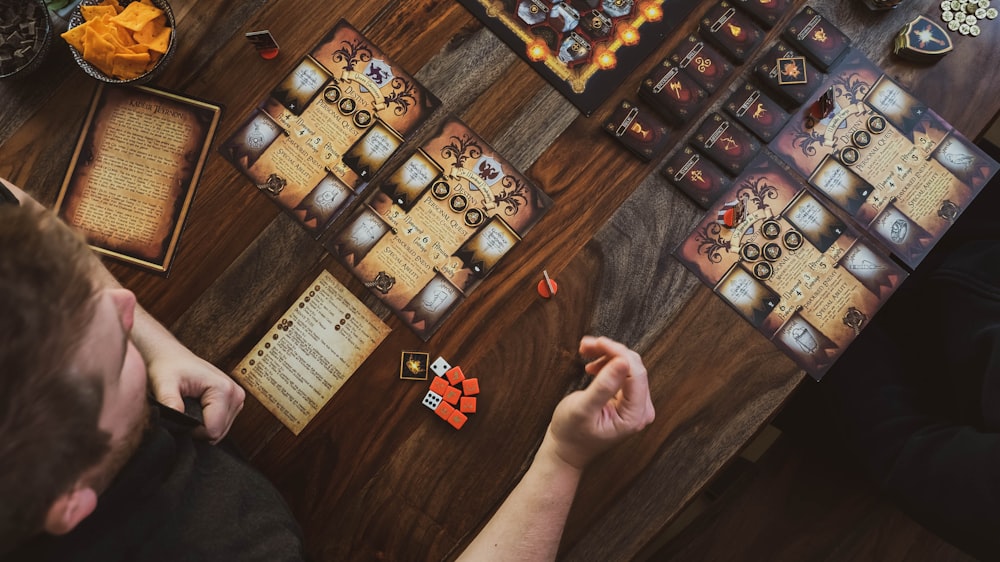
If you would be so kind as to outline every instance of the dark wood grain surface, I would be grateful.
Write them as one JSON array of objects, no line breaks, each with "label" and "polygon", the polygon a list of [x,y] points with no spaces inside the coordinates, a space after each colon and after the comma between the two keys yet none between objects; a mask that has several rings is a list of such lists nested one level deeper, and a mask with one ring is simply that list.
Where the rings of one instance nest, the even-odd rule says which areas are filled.
[{"label": "dark wood grain surface", "polygon": [[[612,102],[587,119],[453,0],[360,1],[262,0],[228,3],[172,0],[178,19],[180,50],[156,85],[223,104],[225,111],[217,140],[227,137],[279,79],[343,16],[412,73],[444,103],[421,133],[427,135],[448,112],[457,115],[539,184],[556,202],[552,210],[429,342],[422,342],[383,307],[314,240],[214,152],[202,176],[169,279],[110,262],[108,267],[187,345],[228,372],[323,267],[329,270],[394,328],[388,338],[301,434],[296,438],[251,398],[231,434],[283,494],[304,527],[309,552],[317,560],[437,560],[454,556],[498,506],[528,465],[555,404],[565,393],[586,383],[576,349],[581,334],[596,333],[619,339],[641,352],[649,369],[657,418],[655,424],[599,459],[586,475],[563,537],[561,556],[574,560],[627,560],[644,547],[771,417],[804,377],[801,371],[669,256],[702,213],[658,174],[661,162],[642,164],[599,130]],[[999,110],[1000,23],[986,21],[980,38],[955,36],[956,50],[936,65],[915,65],[890,56],[890,37],[918,12],[938,18],[937,0],[910,0],[889,13],[871,13],[859,2],[811,2],[853,38],[853,43],[971,139],[979,136]],[[77,69],[59,41],[46,64],[28,79],[0,83],[0,173],[46,204],[53,204],[96,84]],[[458,433],[419,405],[426,386],[397,380],[400,350],[424,350],[447,358],[481,379],[480,412]],[[705,2],[621,86],[612,98],[633,98],[641,76],[670,51],[710,5]],[[282,48],[276,61],[260,60],[242,36],[245,31],[270,28]],[[544,267],[560,284],[559,296],[541,301],[533,289]],[[685,140],[689,130],[677,130],[671,143]],[[714,105],[727,96],[725,87],[711,99]]]}]

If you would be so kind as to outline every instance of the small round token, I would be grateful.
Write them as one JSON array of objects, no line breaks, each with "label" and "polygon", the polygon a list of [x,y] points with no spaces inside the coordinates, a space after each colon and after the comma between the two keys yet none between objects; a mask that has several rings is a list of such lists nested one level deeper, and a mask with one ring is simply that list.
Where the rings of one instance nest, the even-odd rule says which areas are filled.
[{"label": "small round token", "polygon": [[959,26],[959,30],[960,34],[965,35],[969,35],[970,27],[967,23],[963,23]]},{"label": "small round token", "polygon": [[850,166],[856,163],[860,158],[860,153],[857,148],[850,146],[843,148],[840,152],[840,159],[843,164]]},{"label": "small round token", "polygon": [[371,124],[372,120],[372,116],[370,112],[366,110],[360,110],[354,114],[353,119],[354,124],[359,128],[366,128]]},{"label": "small round token", "polygon": [[357,107],[356,101],[353,98],[345,97],[338,102],[338,108],[341,113],[345,115],[351,115],[356,111]]},{"label": "small round token", "polygon": [[998,10],[995,8],[991,7],[986,10],[986,18],[992,20],[998,17]]},{"label": "small round token", "polygon": [[940,7],[942,11],[950,11],[951,9],[951,0],[945,0],[941,2]]},{"label": "small round token", "polygon": [[860,148],[864,148],[868,146],[871,142],[871,136],[869,132],[865,130],[856,130],[852,136],[852,140],[856,147]]},{"label": "small round token", "polygon": [[986,17],[986,9],[981,7],[976,10],[974,14],[977,19],[985,19]]},{"label": "small round token", "polygon": [[945,23],[950,22],[954,20],[954,13],[950,11],[944,11],[941,16],[942,21],[947,22]]},{"label": "small round token", "polygon": [[971,25],[969,31],[969,35],[973,37],[977,37],[980,35],[981,31],[980,27],[977,25]]},{"label": "small round token", "polygon": [[778,243],[772,242],[765,245],[763,249],[763,254],[764,258],[770,261],[774,261],[780,258],[782,254],[781,246]]},{"label": "small round token", "polygon": [[885,130],[886,126],[886,121],[882,116],[878,115],[871,115],[867,121],[867,126],[870,132],[874,134],[880,134]]},{"label": "small round token", "polygon": [[753,274],[757,279],[761,280],[765,280],[771,277],[773,270],[772,266],[767,262],[759,262],[753,266]]},{"label": "small round token", "polygon": [[464,221],[467,225],[471,227],[475,227],[482,223],[484,218],[484,213],[480,209],[472,208],[467,210],[464,216]]},{"label": "small round token", "polygon": [[[547,299],[557,294],[558,290],[558,286],[555,280],[549,279],[548,282],[544,278],[540,280],[537,286],[537,291],[540,296]],[[549,281],[551,284],[551,292],[548,284]]]},{"label": "small round token", "polygon": [[460,212],[464,211],[468,204],[466,197],[462,195],[455,195],[450,199],[449,205],[453,211]]},{"label": "small round token", "polygon": [[978,6],[985,9],[990,7],[990,0],[979,0],[978,2]]},{"label": "small round token", "polygon": [[740,254],[742,258],[748,261],[755,261],[760,258],[760,248],[755,244],[751,243],[747,243],[742,246],[740,250]]},{"label": "small round token", "polygon": [[787,249],[793,251],[798,249],[802,244],[802,236],[798,232],[793,230],[789,230],[784,234],[783,239],[784,244]]},{"label": "small round token", "polygon": [[761,230],[764,237],[770,240],[774,240],[780,235],[781,231],[780,225],[777,221],[773,220],[768,220],[763,223]]},{"label": "small round token", "polygon": [[956,19],[951,20],[953,21],[948,22],[948,29],[951,31],[957,31],[959,30],[960,24],[958,20]]},{"label": "small round token", "polygon": [[975,15],[967,15],[965,19],[965,23],[971,26],[976,24],[978,20],[977,19]]},{"label": "small round token", "polygon": [[963,6],[962,5],[958,0],[952,0],[951,3],[951,9],[954,11],[961,11]]},{"label": "small round token", "polygon": [[974,13],[978,8],[978,3],[976,2],[970,2],[964,5],[964,11],[968,14],[974,14]]},{"label": "small round token", "polygon": [[324,100],[328,103],[336,103],[341,97],[341,91],[339,87],[335,86],[330,86],[325,89],[323,94]]},{"label": "small round token", "polygon": [[434,197],[439,200],[442,200],[448,197],[451,189],[449,184],[447,182],[439,180],[440,181],[435,182],[432,188],[431,192]]}]

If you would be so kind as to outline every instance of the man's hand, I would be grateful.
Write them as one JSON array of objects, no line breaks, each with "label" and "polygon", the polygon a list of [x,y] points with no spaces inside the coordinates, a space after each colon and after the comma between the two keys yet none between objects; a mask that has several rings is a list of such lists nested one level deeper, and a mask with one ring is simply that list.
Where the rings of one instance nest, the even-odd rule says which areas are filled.
[{"label": "man's hand", "polygon": [[654,420],[655,414],[650,395],[646,370],[639,355],[622,344],[604,337],[583,336],[579,349],[581,356],[592,359],[586,366],[586,373],[596,376],[587,388],[570,394],[557,405],[540,451],[548,451],[555,454],[564,462],[580,470],[602,452],[625,437],[641,430]]},{"label": "man's hand", "polygon": [[151,388],[157,401],[178,411],[184,412],[183,396],[199,398],[202,408],[204,427],[195,432],[215,444],[227,434],[244,403],[245,393],[240,386],[210,363],[195,355],[174,339],[175,345],[160,343],[165,349],[157,349],[153,357],[146,357],[148,373]]}]

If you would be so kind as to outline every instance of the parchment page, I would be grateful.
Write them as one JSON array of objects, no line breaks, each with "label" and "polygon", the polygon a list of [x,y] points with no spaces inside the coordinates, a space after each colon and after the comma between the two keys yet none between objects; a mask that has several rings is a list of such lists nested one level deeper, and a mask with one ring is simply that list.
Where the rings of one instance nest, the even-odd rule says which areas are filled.
[{"label": "parchment page", "polygon": [[141,90],[104,87],[97,96],[90,120],[68,176],[59,207],[60,215],[70,224],[82,230],[91,244],[103,249],[155,265],[166,266],[184,205],[197,178],[217,116],[217,110],[183,102],[177,99]]},{"label": "parchment page", "polygon": [[233,376],[291,431],[297,435],[341,387],[390,332],[389,328],[325,269],[301,295],[233,371]]}]

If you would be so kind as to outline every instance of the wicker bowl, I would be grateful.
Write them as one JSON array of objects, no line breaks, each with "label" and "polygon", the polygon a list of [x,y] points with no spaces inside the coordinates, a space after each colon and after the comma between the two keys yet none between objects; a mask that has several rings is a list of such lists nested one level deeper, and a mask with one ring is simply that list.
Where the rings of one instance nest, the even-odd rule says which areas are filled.
[{"label": "wicker bowl", "polygon": [[[166,25],[172,29],[166,53],[164,53],[153,67],[145,73],[132,79],[120,79],[106,74],[84,59],[82,55],[76,48],[69,46],[73,58],[83,71],[92,77],[100,81],[111,84],[143,84],[149,82],[162,72],[169,60],[173,55],[177,47],[175,16],[169,3],[165,0],[151,0],[152,5],[162,10],[166,17]],[[102,0],[83,0],[74,10],[69,21],[69,29],[85,23],[79,6],[91,6],[100,4]],[[120,5],[127,6],[136,0],[119,0]]]},{"label": "wicker bowl", "polygon": [[0,0],[0,36],[4,41],[13,34],[33,37],[31,45],[25,44],[12,45],[6,44],[0,46],[0,79],[18,78],[28,74],[40,66],[46,55],[52,40],[52,24],[44,0],[35,0],[28,2],[21,0]]}]

